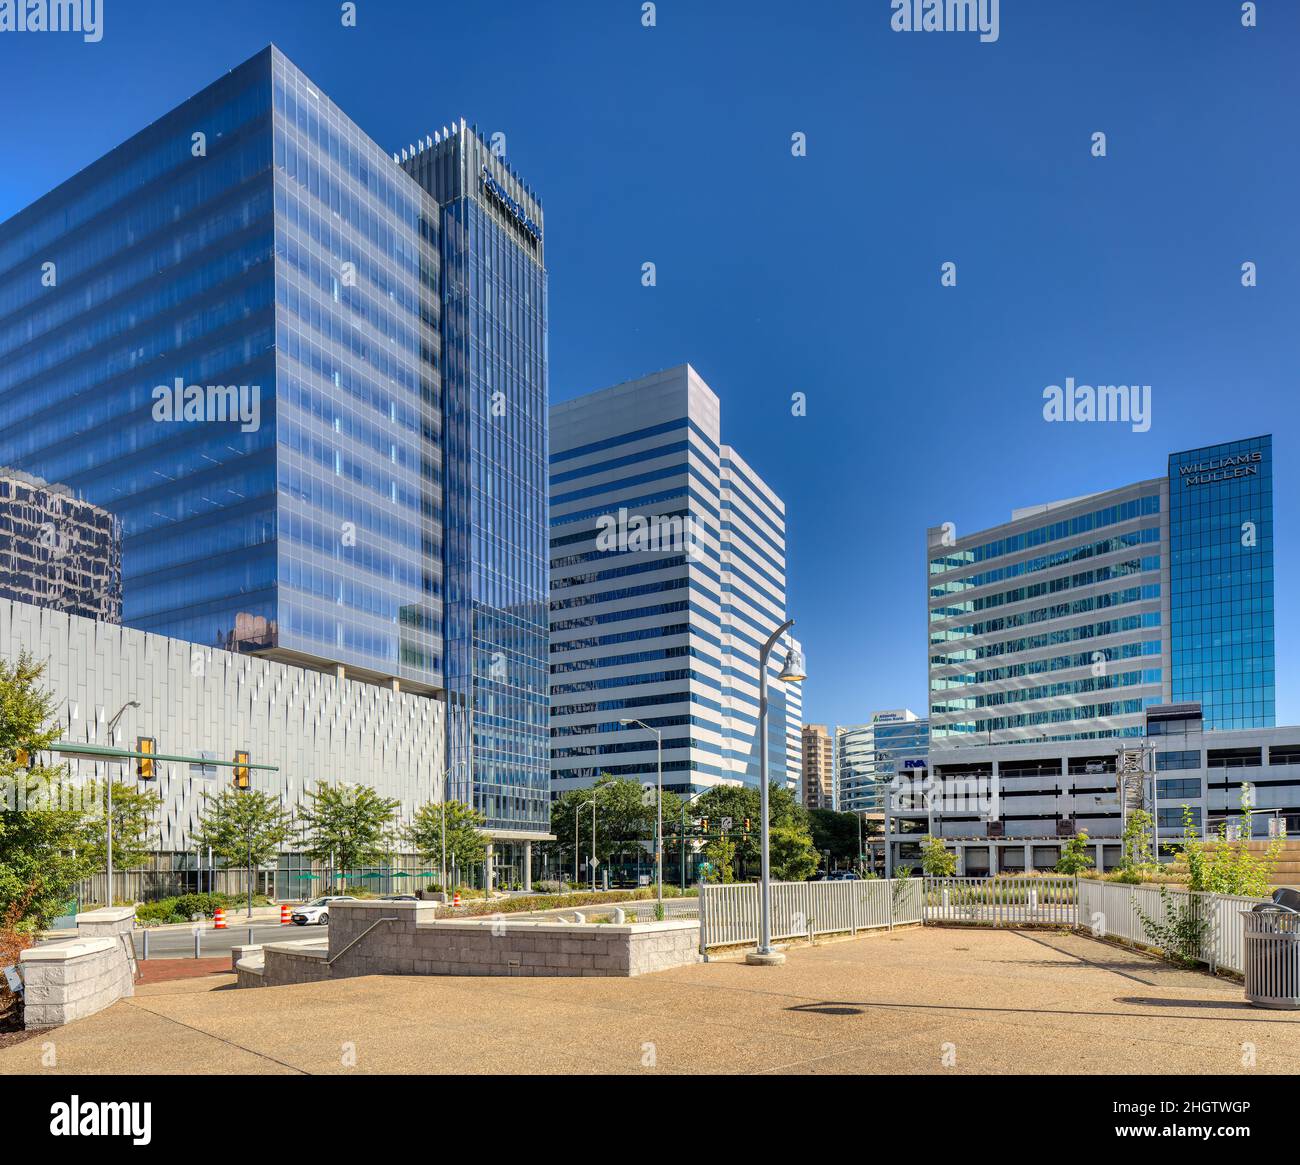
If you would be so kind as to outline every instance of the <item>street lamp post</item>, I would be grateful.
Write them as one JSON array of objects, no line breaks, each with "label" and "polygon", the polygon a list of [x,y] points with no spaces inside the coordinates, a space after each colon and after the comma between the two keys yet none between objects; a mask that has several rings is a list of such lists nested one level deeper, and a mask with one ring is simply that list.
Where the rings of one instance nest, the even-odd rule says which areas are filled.
[{"label": "street lamp post", "polygon": [[638,719],[623,718],[619,721],[623,726],[637,725],[655,735],[657,747],[657,803],[655,845],[658,915],[663,915],[663,832],[662,809],[662,730],[652,727]]},{"label": "street lamp post", "polygon": [[575,808],[575,883],[577,879],[578,817],[578,813],[589,804],[592,810],[592,836],[591,873],[591,887],[593,892],[595,891],[596,833],[596,806],[594,797],[588,801],[585,801]]},{"label": "street lamp post", "polygon": [[[579,841],[578,828],[578,813],[590,803],[592,810],[592,859],[594,864],[596,857],[596,817],[595,796],[602,788],[611,787],[597,784],[591,787],[592,797],[590,801],[585,801],[575,806],[574,852],[574,883],[578,882]],[[592,890],[595,891],[595,865],[592,864]]]},{"label": "street lamp post", "polygon": [[[783,634],[794,625],[794,620],[787,620],[773,632],[761,648],[759,659],[760,831],[761,843],[760,916],[760,933],[757,951],[747,956],[747,962],[759,965],[776,965],[784,962],[784,956],[773,950],[771,941],[770,880],[770,831],[767,722],[768,702],[767,666],[771,652]],[[792,646],[778,676],[782,682],[796,682],[805,678],[802,654]]]},{"label": "street lamp post", "polygon": [[441,839],[441,859],[440,878],[441,889],[444,894],[448,893],[447,877],[446,813],[447,789],[447,780],[451,771],[464,764],[464,760],[458,760],[449,765],[444,766],[440,783],[441,825],[440,831]]},{"label": "street lamp post", "polygon": [[681,809],[680,849],[680,866],[681,890],[684,896],[686,890],[685,867],[685,856],[687,811],[691,802],[703,795],[706,789],[687,798],[683,801]]},{"label": "street lamp post", "polygon": [[[107,875],[106,906],[113,907],[113,858],[112,847],[113,779],[110,771],[107,782],[106,845],[106,871]],[[109,722],[107,732],[109,748],[113,747],[113,735],[119,721],[128,708],[139,708],[141,703],[131,699],[122,706]]]}]

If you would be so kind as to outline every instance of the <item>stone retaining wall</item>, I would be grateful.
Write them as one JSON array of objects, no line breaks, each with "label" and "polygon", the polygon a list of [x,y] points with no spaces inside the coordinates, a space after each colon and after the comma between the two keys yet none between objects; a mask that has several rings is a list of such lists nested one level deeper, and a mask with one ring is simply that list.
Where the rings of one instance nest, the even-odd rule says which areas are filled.
[{"label": "stone retaining wall", "polygon": [[27,1028],[49,1028],[94,1014],[121,998],[133,995],[136,967],[129,941],[135,914],[134,907],[103,909],[77,915],[77,937],[64,941],[49,942],[23,951],[19,959],[24,983],[24,1023]]},{"label": "stone retaining wall", "polygon": [[266,944],[259,953],[247,948],[236,964],[240,986],[275,985],[375,974],[438,974],[537,977],[572,976],[634,976],[700,961],[698,923],[687,920],[622,924],[566,923],[550,918],[539,920],[510,917],[436,921],[434,904],[419,902],[331,903],[328,958],[311,943]]}]

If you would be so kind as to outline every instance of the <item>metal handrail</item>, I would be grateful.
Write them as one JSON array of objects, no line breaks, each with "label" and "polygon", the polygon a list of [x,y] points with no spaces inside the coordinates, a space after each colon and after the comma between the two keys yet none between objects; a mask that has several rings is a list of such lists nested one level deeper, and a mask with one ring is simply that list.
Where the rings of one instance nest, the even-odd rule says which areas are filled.
[{"label": "metal handrail", "polygon": [[326,960],[326,965],[330,966],[355,946],[373,930],[382,923],[389,923],[398,921],[397,916],[386,916],[377,920],[338,953]]},{"label": "metal handrail", "polygon": [[128,931],[118,936],[122,939],[124,947],[129,947],[129,960],[134,971],[133,980],[139,980],[143,978],[143,971],[135,947],[133,931]]}]

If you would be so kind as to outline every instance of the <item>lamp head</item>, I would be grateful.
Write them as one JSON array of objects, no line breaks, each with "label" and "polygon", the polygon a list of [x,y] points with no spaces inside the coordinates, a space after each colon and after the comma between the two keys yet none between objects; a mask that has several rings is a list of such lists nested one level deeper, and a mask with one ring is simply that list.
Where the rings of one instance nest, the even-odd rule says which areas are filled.
[{"label": "lamp head", "polygon": [[785,661],[780,672],[779,679],[785,682],[794,682],[801,681],[806,678],[805,666],[802,652],[793,646],[788,649]]}]

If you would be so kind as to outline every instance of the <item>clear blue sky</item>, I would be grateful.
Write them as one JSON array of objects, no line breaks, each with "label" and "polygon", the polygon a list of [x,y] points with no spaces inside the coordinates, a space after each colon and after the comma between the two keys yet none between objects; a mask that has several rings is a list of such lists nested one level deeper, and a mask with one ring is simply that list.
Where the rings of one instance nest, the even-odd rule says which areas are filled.
[{"label": "clear blue sky", "polygon": [[[722,397],[724,433],[788,504],[790,605],[808,652],[807,719],[851,724],[877,708],[925,706],[924,528],[949,520],[966,531],[1005,520],[1011,508],[1163,474],[1167,452],[1266,431],[1275,434],[1278,577],[1300,580],[1296,466],[1300,459],[1300,230],[1296,220],[1300,182],[1300,3],[1260,0],[1260,28],[1242,29],[1238,0],[1002,0],[1000,40],[982,45],[974,35],[892,33],[889,0],[660,0],[657,28],[642,28],[640,0],[359,1],[357,29],[343,29],[334,0],[107,0],[103,43],[50,35],[0,35],[6,114],[0,122],[0,221],[273,40],[381,144],[395,149],[459,116],[507,136],[511,163],[542,193],[546,211],[552,397],[557,400],[689,360]],[[1070,375],[1083,382],[1152,384],[1153,426],[1143,435],[1115,425],[1044,425],[1041,390]],[[1300,723],[1300,586],[1277,587],[1278,722]],[[1259,287],[1240,287],[1241,262],[1259,263]],[[958,263],[958,287],[940,288],[940,263]],[[1090,157],[1090,134],[1108,134],[1108,158]],[[657,263],[658,287],[641,287],[640,263]],[[793,391],[807,393],[808,417],[790,416]],[[794,131],[807,133],[808,157],[790,156]]]}]

